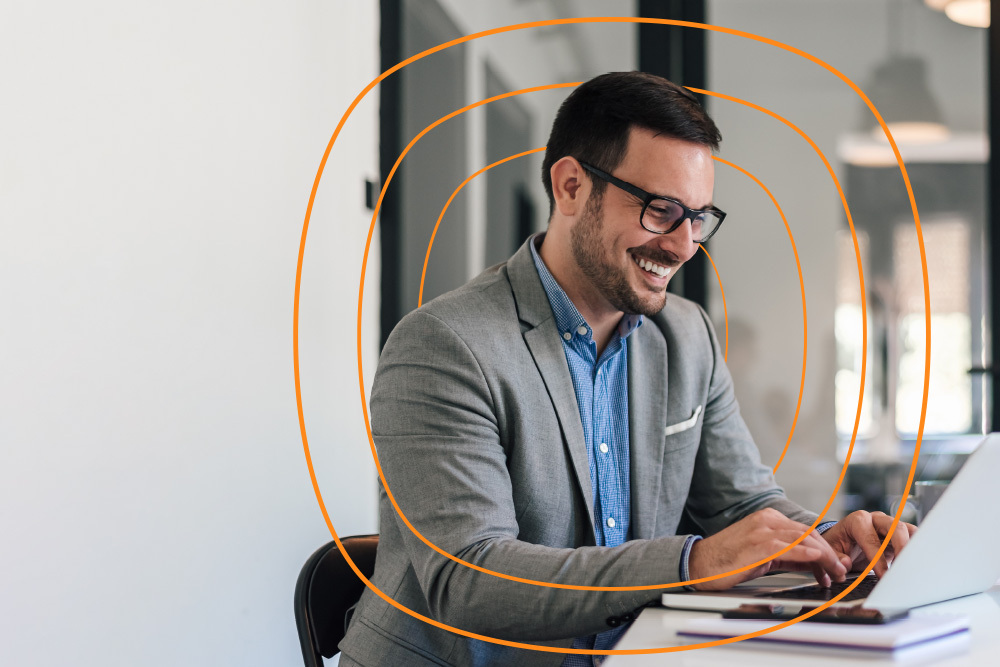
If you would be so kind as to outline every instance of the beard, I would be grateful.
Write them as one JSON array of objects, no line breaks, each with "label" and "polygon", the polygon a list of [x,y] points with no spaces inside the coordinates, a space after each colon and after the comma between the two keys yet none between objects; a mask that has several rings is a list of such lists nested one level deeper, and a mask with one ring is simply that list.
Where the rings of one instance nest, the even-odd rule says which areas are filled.
[{"label": "beard", "polygon": [[[642,286],[639,294],[629,282],[629,268],[615,263],[609,255],[611,245],[602,236],[603,227],[602,198],[591,197],[583,214],[571,231],[571,247],[574,259],[584,274],[608,302],[619,311],[651,317],[664,309],[666,298],[666,290],[654,291]],[[626,261],[634,262],[631,256]]]}]

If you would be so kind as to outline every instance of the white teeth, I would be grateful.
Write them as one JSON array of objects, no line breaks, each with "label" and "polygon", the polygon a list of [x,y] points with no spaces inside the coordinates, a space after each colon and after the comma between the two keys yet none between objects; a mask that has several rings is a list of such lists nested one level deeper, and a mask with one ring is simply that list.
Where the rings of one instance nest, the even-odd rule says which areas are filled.
[{"label": "white teeth", "polygon": [[644,259],[638,257],[637,264],[643,269],[662,277],[670,273],[670,268],[661,266]]}]

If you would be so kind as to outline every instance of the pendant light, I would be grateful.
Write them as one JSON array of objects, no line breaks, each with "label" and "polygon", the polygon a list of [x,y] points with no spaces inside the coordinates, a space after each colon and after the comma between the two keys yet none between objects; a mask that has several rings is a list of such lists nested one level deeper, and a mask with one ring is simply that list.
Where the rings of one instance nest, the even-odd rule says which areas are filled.
[{"label": "pendant light", "polygon": [[[888,34],[889,53],[886,60],[876,67],[867,90],[870,97],[882,116],[896,142],[916,144],[942,141],[948,138],[949,132],[937,103],[928,85],[926,62],[917,55],[902,55],[900,44],[900,15],[894,0],[888,0]],[[878,140],[888,142],[884,132],[868,108],[864,107],[865,127]]]}]

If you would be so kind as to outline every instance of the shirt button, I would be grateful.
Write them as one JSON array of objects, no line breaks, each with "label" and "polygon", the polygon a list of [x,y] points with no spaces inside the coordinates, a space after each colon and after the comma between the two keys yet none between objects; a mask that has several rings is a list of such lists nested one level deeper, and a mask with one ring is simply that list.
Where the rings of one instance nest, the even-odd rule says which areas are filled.
[{"label": "shirt button", "polygon": [[613,517],[608,517],[607,522],[608,527],[613,528],[615,527],[616,523]]},{"label": "shirt button", "polygon": [[577,333],[582,336],[587,334],[587,327],[581,325],[577,330]]},{"label": "shirt button", "polygon": [[608,453],[609,449],[609,448],[607,444],[602,442],[601,444],[600,442],[599,448],[602,453]]},{"label": "shirt button", "polygon": [[572,333],[571,333],[567,331],[563,334],[563,338],[568,341],[572,339]]}]

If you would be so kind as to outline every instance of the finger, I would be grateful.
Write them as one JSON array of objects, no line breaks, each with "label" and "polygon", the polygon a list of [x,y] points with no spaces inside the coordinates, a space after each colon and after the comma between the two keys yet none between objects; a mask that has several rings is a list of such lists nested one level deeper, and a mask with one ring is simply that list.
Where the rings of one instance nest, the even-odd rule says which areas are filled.
[{"label": "finger", "polygon": [[845,567],[848,572],[853,568],[853,555],[855,545],[842,524],[845,522],[840,522],[822,533],[815,532],[823,542],[827,542],[834,551],[838,559]]},{"label": "finger", "polygon": [[830,575],[820,567],[814,563],[812,569],[817,582],[822,588],[830,588],[832,583]]},{"label": "finger", "polygon": [[884,556],[876,557],[881,545],[881,541],[875,529],[870,515],[866,513],[862,515],[859,511],[857,519],[853,520],[849,529],[849,533],[862,552],[869,563],[875,560],[874,569],[877,576],[882,577],[888,571],[888,566]]},{"label": "finger", "polygon": [[824,554],[823,561],[826,570],[835,581],[843,581],[852,564],[849,557],[833,548],[819,533],[814,530],[808,537],[808,542],[809,546],[815,545]]},{"label": "finger", "polygon": [[[844,565],[844,573],[850,568],[844,564],[844,559],[850,560],[847,556],[837,550],[820,534],[814,530],[803,538],[801,544],[816,549],[822,554],[821,561],[827,565],[829,571],[835,573],[837,564]],[[794,538],[797,539],[803,534],[800,532]],[[784,532],[782,536],[787,538],[789,534]],[[808,527],[802,526],[803,530]]]},{"label": "finger", "polygon": [[774,569],[792,570],[799,571],[812,571],[821,555],[820,550],[810,547],[805,547],[801,545],[797,545],[780,557],[773,560]]},{"label": "finger", "polygon": [[[909,532],[904,523],[899,523],[892,535],[890,542],[892,553],[888,561],[894,560],[907,544],[909,540]],[[873,522],[879,535],[883,536],[887,534],[891,528],[892,524],[893,518],[880,512],[872,514]],[[887,548],[886,553],[890,550]]]},{"label": "finger", "polygon": [[844,554],[838,553],[839,560],[845,567],[845,571],[850,572],[853,568],[854,563],[852,557],[848,554]]},{"label": "finger", "polygon": [[[799,541],[798,545],[775,559],[795,565],[793,569],[813,569],[811,564],[808,568],[802,567],[807,563],[814,564],[829,577],[839,581],[843,581],[850,567],[844,563],[841,557],[825,539],[807,526],[786,517],[777,512],[765,510],[759,513],[759,518],[770,530],[771,538],[769,546],[772,555],[782,551],[790,544]],[[782,565],[786,569],[792,569],[791,565]]]},{"label": "finger", "polygon": [[[848,570],[837,553],[821,536],[814,532],[805,536],[799,546],[810,551],[813,564],[834,579],[838,581],[842,581]],[[782,531],[778,538],[790,542],[802,536],[800,531],[798,535],[794,529],[790,531]]]},{"label": "finger", "polygon": [[[831,544],[831,548],[833,548],[836,558],[845,568],[845,573],[850,572],[854,564],[854,559],[850,553],[845,553],[839,549],[839,545],[835,546]],[[821,539],[826,540],[821,535]]]}]

